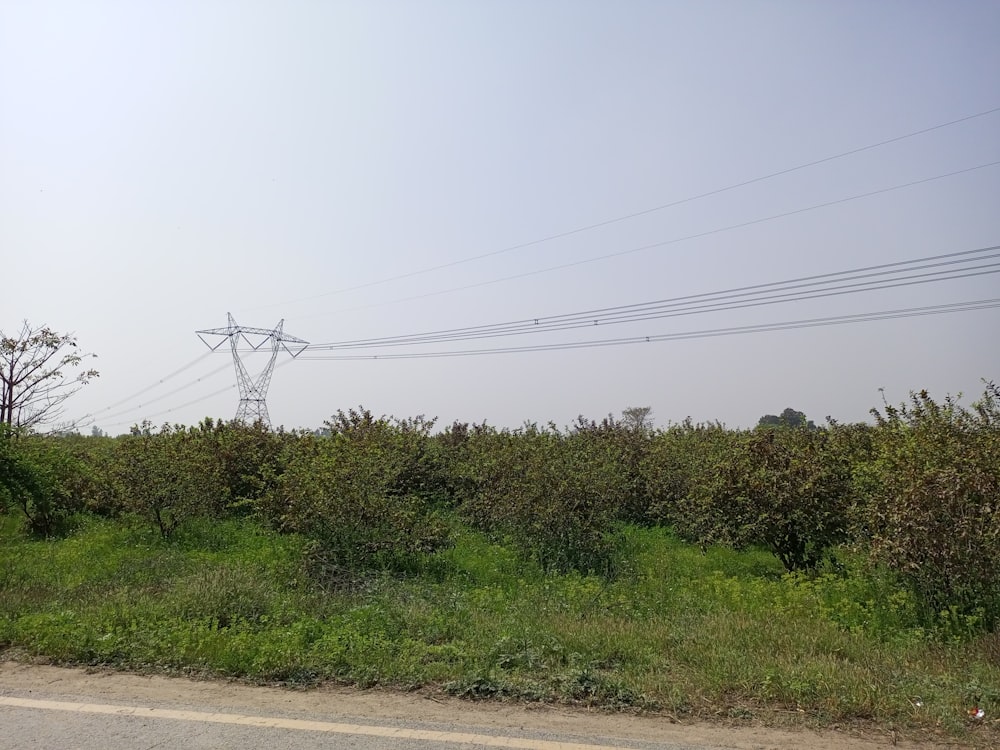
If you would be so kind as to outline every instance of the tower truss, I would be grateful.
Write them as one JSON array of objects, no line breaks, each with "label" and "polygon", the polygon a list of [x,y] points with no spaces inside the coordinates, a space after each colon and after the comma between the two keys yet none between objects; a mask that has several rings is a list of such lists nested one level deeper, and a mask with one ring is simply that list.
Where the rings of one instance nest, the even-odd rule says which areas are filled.
[{"label": "tower truss", "polygon": [[[230,345],[236,371],[240,400],[235,419],[251,425],[258,419],[266,425],[271,425],[266,404],[266,397],[278,354],[282,349],[295,358],[307,348],[308,342],[283,332],[283,318],[272,330],[238,325],[231,313],[227,313],[228,323],[227,327],[195,331],[200,339],[213,351],[217,351],[228,341]],[[270,350],[270,357],[262,372],[252,377],[241,357],[240,342],[245,342],[251,353]],[[206,337],[220,337],[214,345]]]}]

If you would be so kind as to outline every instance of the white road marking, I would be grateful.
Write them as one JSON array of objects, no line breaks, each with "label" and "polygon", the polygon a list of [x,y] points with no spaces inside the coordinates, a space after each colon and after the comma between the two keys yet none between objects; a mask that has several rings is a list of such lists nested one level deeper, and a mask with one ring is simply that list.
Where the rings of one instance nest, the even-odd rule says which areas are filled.
[{"label": "white road marking", "polygon": [[0,706],[136,717],[147,719],[153,718],[271,728],[381,737],[408,740],[419,740],[526,750],[622,750],[623,746],[613,746],[443,731],[437,731],[259,716],[166,709],[147,707],[40,700],[0,696]]}]

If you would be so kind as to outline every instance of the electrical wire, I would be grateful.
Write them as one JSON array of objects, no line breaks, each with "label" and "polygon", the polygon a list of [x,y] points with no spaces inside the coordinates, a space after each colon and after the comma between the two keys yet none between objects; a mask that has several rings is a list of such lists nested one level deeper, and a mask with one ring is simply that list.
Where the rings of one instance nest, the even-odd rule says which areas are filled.
[{"label": "electrical wire", "polygon": [[[788,321],[774,323],[641,336],[531,346],[439,352],[411,353],[380,355],[350,355],[300,356],[298,360],[325,361],[389,360],[457,357],[536,352],[545,352],[608,347],[644,343],[675,341],[760,333],[918,317],[942,314],[1000,308],[1000,298],[987,299],[920,307],[869,312],[865,313]],[[234,383],[223,388],[182,404],[151,414],[144,415],[143,419],[148,420],[192,406],[236,388]],[[108,428],[138,423],[135,419],[109,424]],[[294,360],[288,360],[277,366],[282,366]]]},{"label": "electrical wire", "polygon": [[[183,409],[219,395],[236,388],[236,384],[232,384],[223,388],[180,405],[151,414],[147,414],[143,416],[143,421],[182,409]],[[125,421],[114,423],[106,426],[110,428],[130,424],[137,424],[137,420],[125,420]]]},{"label": "electrical wire", "polygon": [[[375,345],[328,347],[327,350],[337,350],[367,348],[382,348],[420,344],[485,339],[533,333],[570,330],[627,323],[687,316],[712,312],[740,310],[789,302],[818,299],[866,291],[874,291],[940,281],[983,276],[989,274],[1000,273],[1000,262],[983,268],[993,269],[974,273],[956,274],[949,276],[937,276],[933,278],[882,284],[865,288],[838,288],[820,293],[791,295],[775,295],[737,304],[693,306],[688,308],[640,315],[636,314],[614,318],[567,323],[542,329],[529,328],[519,331],[504,331],[485,334],[455,336],[444,338],[404,341]],[[908,279],[915,277],[902,277]]]},{"label": "electrical wire", "polygon": [[[981,261],[1000,258],[1000,244],[987,247],[918,258],[711,292],[657,300],[648,302],[490,324],[377,338],[359,339],[311,345],[305,351],[381,347],[494,337],[591,326],[742,308],[778,302],[798,301],[845,294],[997,273],[999,264]],[[932,268],[944,269],[920,274],[911,272]],[[893,278],[866,280],[886,276]]]},{"label": "electrical wire", "polygon": [[509,336],[586,328],[687,316],[712,312],[731,311],[791,302],[818,299],[868,291],[875,291],[941,281],[978,277],[1000,272],[1000,262],[972,268],[977,272],[955,273],[948,275],[934,274],[932,278],[918,278],[927,274],[903,277],[893,282],[874,285],[868,281],[865,286],[854,284],[831,288],[827,291],[806,294],[798,293],[766,296],[755,300],[721,304],[697,305],[671,310],[633,314],[574,322],[565,322],[560,324],[486,333],[457,335],[445,337],[406,340],[394,342],[333,347],[320,347],[314,350],[338,350],[393,347],[420,344],[486,339]]},{"label": "electrical wire", "polygon": [[81,419],[86,419],[103,413],[124,404],[145,393],[158,387],[167,381],[184,372],[204,360],[212,354],[212,352],[206,352],[195,359],[161,378],[154,383],[139,390],[111,404],[93,412],[84,415]]},{"label": "electrical wire", "polygon": [[827,287],[824,291],[800,292],[762,296],[750,301],[730,302],[722,304],[715,300],[708,304],[692,305],[674,309],[667,305],[665,310],[654,308],[582,320],[532,324],[484,332],[406,338],[369,343],[361,343],[316,347],[311,349],[342,349],[367,348],[476,339],[560,330],[673,317],[702,313],[741,309],[785,302],[809,300],[865,291],[873,291],[925,283],[974,277],[1000,272],[1000,262],[981,266],[975,266],[962,270],[979,272],[971,273],[951,273],[918,274],[900,277],[891,283],[868,282]]},{"label": "electrical wire", "polygon": [[989,109],[932,126],[810,161],[691,196],[572,229],[559,232],[484,253],[372,281],[317,294],[268,305],[260,306],[250,309],[262,309],[312,300],[386,284],[469,263],[583,233],[724,193],[833,161],[861,153],[1000,112],[1000,106]]},{"label": "electrical wire", "polygon": [[[533,346],[439,352],[411,353],[380,355],[350,355],[300,356],[298,360],[317,361],[342,361],[441,358],[536,352],[546,352],[608,347],[644,343],[690,340],[735,335],[741,335],[908,318],[1000,308],[1000,298],[988,299],[919,307],[869,312],[865,313],[788,321],[764,324],[650,335]],[[182,404],[151,414],[143,415],[144,421],[192,406],[236,388],[236,384],[232,384]],[[138,424],[138,420],[127,420],[107,425],[108,428],[131,424]],[[278,365],[279,367],[294,360],[289,360]]]},{"label": "electrical wire", "polygon": [[[232,361],[228,361],[210,372],[171,391],[130,408],[108,415],[103,419],[113,419],[140,411],[151,404],[164,399],[201,382],[210,377],[231,367]],[[200,402],[235,388],[235,383],[184,404],[152,414],[144,415],[146,419],[162,415]],[[110,424],[104,426],[112,427],[135,423],[134,418]],[[295,358],[291,358],[276,365],[276,369],[293,362]],[[81,427],[86,427],[95,423],[97,419],[91,419],[90,421],[80,424]],[[220,352],[209,352],[208,357]],[[228,349],[221,353],[230,354]],[[261,353],[259,351],[251,350],[251,352]]]},{"label": "electrical wire", "polygon": [[[211,393],[205,395],[193,400],[177,406],[151,414],[145,415],[143,419],[149,419],[160,416],[191,406],[229,391],[237,387],[237,384],[231,384]],[[187,385],[187,387],[207,377],[231,366],[231,363],[227,362],[226,364],[215,370],[202,378]],[[127,424],[135,424],[137,420],[125,420],[125,421],[114,423],[106,426],[109,427],[115,427]],[[289,359],[276,364],[275,369],[282,367],[296,360],[290,357]],[[129,412],[123,412],[115,416],[120,416]],[[90,422],[82,426],[89,426]]]},{"label": "electrical wire", "polygon": [[[364,348],[378,348],[483,339],[549,331],[561,331],[593,326],[642,321],[738,309],[948,280],[981,276],[1000,272],[1000,262],[982,263],[1000,257],[1000,244],[970,250],[958,251],[711,292],[515,321],[372,339],[361,339],[308,346],[298,358],[314,360],[355,360],[466,356],[485,354],[561,350],[767,331],[979,309],[995,307],[1000,300],[989,300],[798,321],[681,333],[489,349],[366,355],[310,355],[311,352]],[[139,411],[207,379],[230,366],[228,362],[202,376],[148,401],[106,416],[112,419]],[[235,387],[227,387],[179,406],[146,415],[147,419],[198,403]],[[184,371],[211,354],[210,352],[162,378],[145,392]],[[289,359],[276,365],[281,368],[295,360]],[[116,426],[135,421],[131,419],[109,425]],[[926,273],[912,273],[936,269]]]},{"label": "electrical wire", "polygon": [[442,358],[535,352],[546,352],[658,342],[697,339],[733,335],[738,335],[905,318],[959,312],[966,312],[1000,307],[1000,298],[989,299],[920,307],[789,321],[774,323],[651,335],[527,346],[412,353],[361,355],[334,355],[300,356],[298,360],[315,361],[333,360],[342,361]]},{"label": "electrical wire", "polygon": [[[208,378],[213,376],[232,366],[231,363],[227,362],[198,378],[157,397],[150,399],[145,402],[111,414],[101,417],[101,419],[115,419],[122,416],[139,411],[146,408],[150,405],[168,398],[201,382]],[[93,418],[88,422],[82,424],[85,427],[96,422],[97,418]]]},{"label": "electrical wire", "polygon": [[846,203],[967,173],[1000,165],[1000,159],[971,167],[855,195],[751,220],[619,251],[493,279],[405,297],[304,316],[298,316],[304,318],[358,311],[423,299],[484,287],[611,259],[723,233]]}]

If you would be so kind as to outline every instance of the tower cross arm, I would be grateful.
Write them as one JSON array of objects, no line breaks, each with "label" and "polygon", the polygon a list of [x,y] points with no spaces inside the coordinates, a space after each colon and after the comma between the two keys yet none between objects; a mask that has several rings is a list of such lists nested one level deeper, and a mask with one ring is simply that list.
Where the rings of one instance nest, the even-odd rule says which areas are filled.
[{"label": "tower cross arm", "polygon": [[228,336],[230,335],[247,334],[265,336],[278,335],[279,337],[284,336],[279,329],[270,329],[238,325],[219,328],[199,330],[195,332],[198,334],[207,334]]},{"label": "tower cross arm", "polygon": [[309,342],[297,337],[291,336],[283,333],[275,338],[287,352],[294,358],[295,358],[308,348]]}]

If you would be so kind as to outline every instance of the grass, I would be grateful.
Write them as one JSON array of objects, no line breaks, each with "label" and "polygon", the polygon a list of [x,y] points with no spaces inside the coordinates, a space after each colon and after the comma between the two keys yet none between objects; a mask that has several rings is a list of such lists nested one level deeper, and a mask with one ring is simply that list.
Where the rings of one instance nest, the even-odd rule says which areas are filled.
[{"label": "grass", "polygon": [[[970,635],[946,612],[936,630],[920,627],[913,602],[890,581],[860,574],[848,560],[840,569],[813,576],[788,576],[767,552],[709,549],[705,554],[658,529],[624,529],[619,577],[613,581],[576,574],[550,575],[469,530],[457,530],[455,546],[427,558],[422,574],[406,577],[372,576],[351,589],[324,590],[304,572],[302,539],[273,534],[247,521],[189,524],[169,542],[143,528],[88,518],[66,540],[34,541],[20,537],[11,518],[0,516],[0,646],[11,654],[71,663],[218,675],[255,681],[309,683],[323,680],[441,690],[464,697],[555,701],[739,722],[801,723],[927,732],[987,745],[1000,739],[1000,633]],[[975,704],[987,712],[984,721],[968,720],[967,709]]]}]

